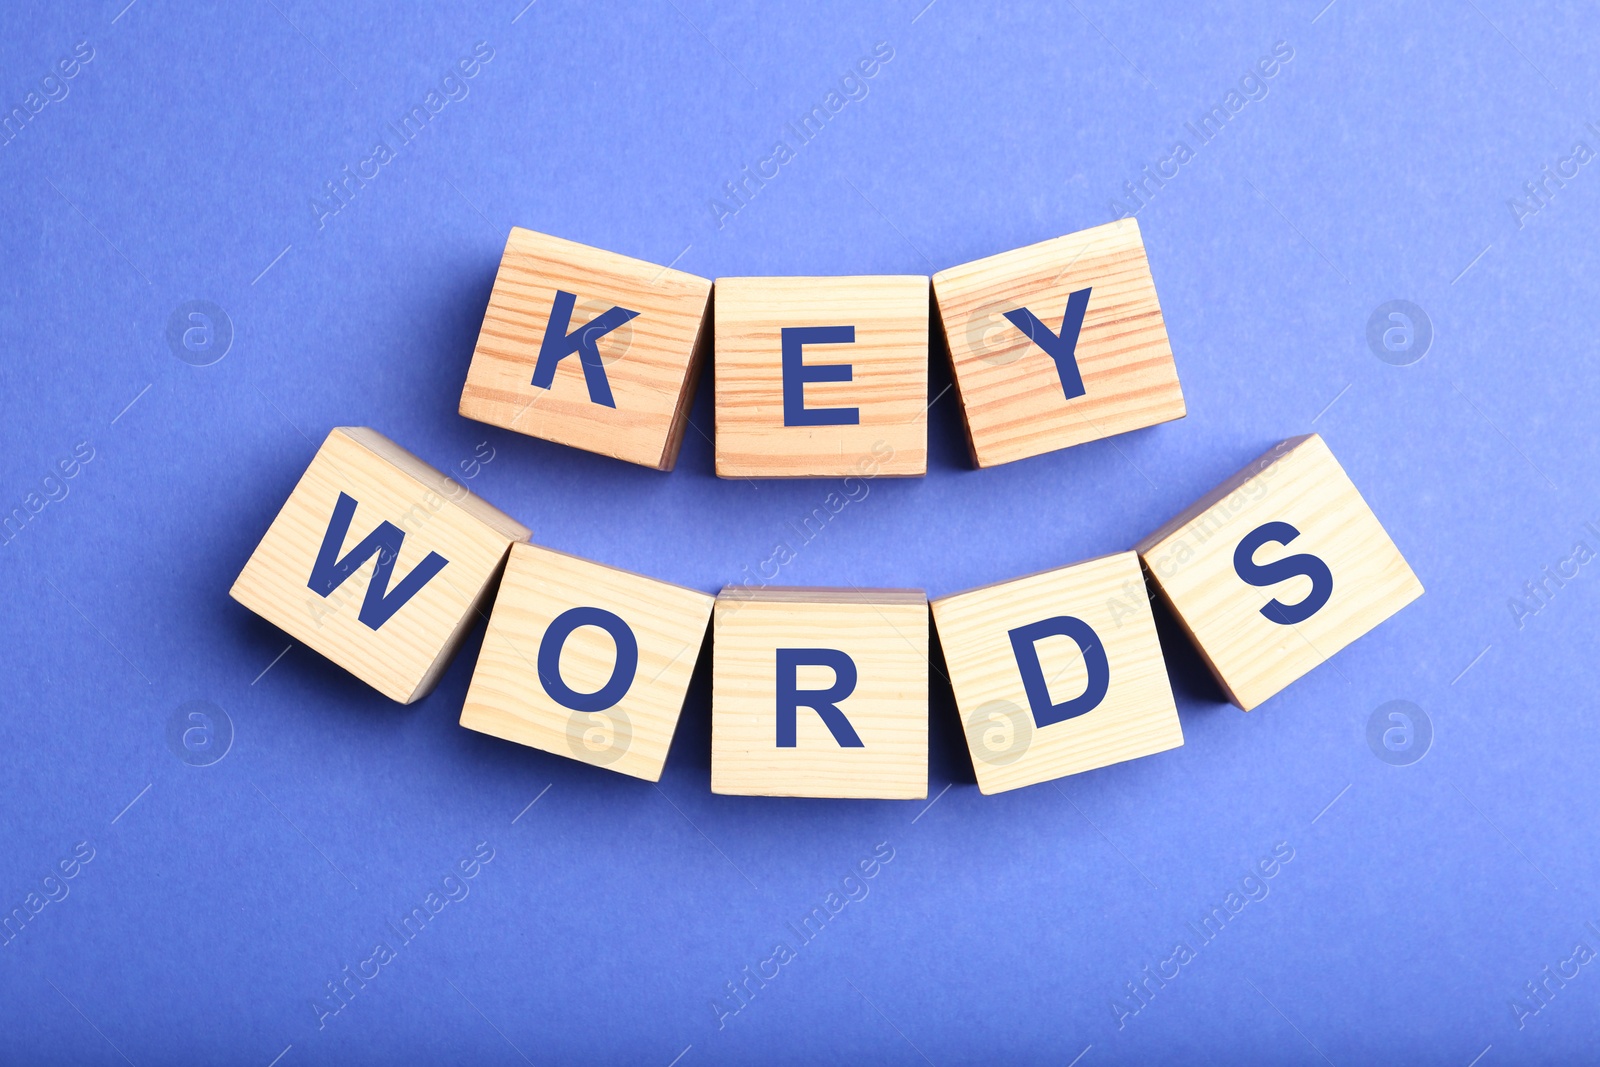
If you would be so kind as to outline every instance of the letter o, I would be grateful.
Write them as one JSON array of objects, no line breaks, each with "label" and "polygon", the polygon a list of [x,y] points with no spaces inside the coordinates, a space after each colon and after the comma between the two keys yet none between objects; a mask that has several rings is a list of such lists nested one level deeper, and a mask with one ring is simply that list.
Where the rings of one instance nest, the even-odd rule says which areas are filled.
[{"label": "letter o", "polygon": [[[537,659],[539,679],[546,693],[560,705],[575,711],[592,712],[602,711],[617,704],[630,688],[637,671],[638,661],[637,639],[628,624],[614,613],[595,607],[576,607],[561,613],[549,625],[541,642]],[[611,676],[601,688],[591,693],[579,693],[565,683],[560,674],[560,655],[568,637],[581,626],[596,626],[611,635],[616,647],[616,659]]]}]

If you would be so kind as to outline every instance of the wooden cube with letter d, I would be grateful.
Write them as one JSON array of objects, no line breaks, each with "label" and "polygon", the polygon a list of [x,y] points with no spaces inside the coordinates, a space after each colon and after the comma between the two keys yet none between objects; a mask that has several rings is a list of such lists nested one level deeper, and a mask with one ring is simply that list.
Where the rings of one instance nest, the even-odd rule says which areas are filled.
[{"label": "wooden cube with letter d", "polygon": [[1151,579],[1170,604],[1231,701],[1246,711],[1260,704],[1421,595],[1423,586],[1321,437],[1313,434],[1282,441],[1141,542],[1137,548]]},{"label": "wooden cube with letter d", "polygon": [[931,605],[980,790],[988,795],[1179,747],[1184,742],[1137,554],[1123,552],[941,598]]},{"label": "wooden cube with letter d", "polygon": [[739,795],[914,799],[927,795],[928,753],[928,609],[921,590],[726,587],[717,598],[713,623],[712,792]]},{"label": "wooden cube with letter d", "polygon": [[510,545],[528,538],[529,530],[376,431],[343,426],[330,433],[229,591],[234,599],[395,700],[408,704],[427,694],[443,672],[487,601]]}]

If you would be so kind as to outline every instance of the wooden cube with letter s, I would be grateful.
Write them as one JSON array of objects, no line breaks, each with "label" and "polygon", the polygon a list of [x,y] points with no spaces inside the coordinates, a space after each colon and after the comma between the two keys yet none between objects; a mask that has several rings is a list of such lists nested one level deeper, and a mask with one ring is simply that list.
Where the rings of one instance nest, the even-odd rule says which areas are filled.
[{"label": "wooden cube with letter s", "polygon": [[714,612],[711,781],[713,793],[736,795],[916,799],[927,795],[928,757],[928,608],[921,590],[726,587],[717,598]]},{"label": "wooden cube with letter s", "polygon": [[1421,583],[1321,437],[1313,434],[1282,441],[1141,542],[1137,549],[1154,584],[1170,604],[1231,701],[1245,710],[1254,708],[1370,630],[1424,592]]},{"label": "wooden cube with letter s", "polygon": [[459,414],[497,426],[661,470],[673,468],[683,438],[703,352],[711,281],[694,275],[518,227],[508,237],[460,400]]},{"label": "wooden cube with letter s", "polygon": [[650,781],[659,781],[709,622],[714,599],[708,594],[538,546],[513,545],[460,719],[464,727]]},{"label": "wooden cube with letter s", "polygon": [[927,468],[929,280],[926,276],[726,278],[717,279],[713,304],[717,474],[722,477],[846,477],[871,464],[877,476],[923,476]]},{"label": "wooden cube with letter s", "polygon": [[396,701],[408,704],[428,694],[485,606],[510,546],[529,537],[528,529],[371,428],[340,427],[330,433],[229,591],[234,599]]},{"label": "wooden cube with letter s", "polygon": [[1186,409],[1138,222],[1128,218],[940,271],[931,278],[974,461],[978,468],[1001,464],[1183,417]]},{"label": "wooden cube with letter s", "polygon": [[1175,748],[1184,742],[1139,561],[1134,552],[1123,552],[941,598],[931,606],[981,793],[992,794]]}]

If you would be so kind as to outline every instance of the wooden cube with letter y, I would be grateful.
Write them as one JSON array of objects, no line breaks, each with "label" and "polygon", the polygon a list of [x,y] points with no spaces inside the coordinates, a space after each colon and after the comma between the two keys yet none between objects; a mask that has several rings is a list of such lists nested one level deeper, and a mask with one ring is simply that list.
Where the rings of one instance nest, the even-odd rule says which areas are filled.
[{"label": "wooden cube with letter y", "polygon": [[975,465],[989,467],[1184,417],[1186,408],[1137,220],[1128,218],[943,270],[931,278]]},{"label": "wooden cube with letter y", "polygon": [[1281,442],[1140,543],[1137,549],[1151,579],[1170,604],[1231,701],[1247,711],[1269,698],[1421,595],[1424,588],[1321,437],[1313,433]]},{"label": "wooden cube with letter y", "polygon": [[529,530],[371,428],[340,427],[330,433],[234,583],[231,597],[396,701],[411,703],[431,691],[482,609],[512,543],[527,539]]},{"label": "wooden cube with letter y", "polygon": [[713,598],[704,593],[534,545],[513,545],[460,719],[464,727],[651,781],[659,781],[711,615]]},{"label": "wooden cube with letter y", "polygon": [[701,358],[711,283],[705,278],[518,227],[508,237],[459,404],[461,415],[529,435],[663,470],[673,468],[685,431]]},{"label": "wooden cube with letter y", "polygon": [[1131,550],[940,598],[931,605],[980,790],[988,795],[1179,747],[1184,742],[1138,558]]},{"label": "wooden cube with letter y", "polygon": [[928,609],[921,590],[726,587],[717,598],[714,614],[712,722],[712,792],[741,795],[913,799],[927,795],[928,753]]},{"label": "wooden cube with letter y", "polygon": [[716,282],[713,316],[716,414],[716,472],[721,477],[842,477],[869,471],[876,476],[923,476],[927,468],[929,281],[925,276],[722,278]]}]

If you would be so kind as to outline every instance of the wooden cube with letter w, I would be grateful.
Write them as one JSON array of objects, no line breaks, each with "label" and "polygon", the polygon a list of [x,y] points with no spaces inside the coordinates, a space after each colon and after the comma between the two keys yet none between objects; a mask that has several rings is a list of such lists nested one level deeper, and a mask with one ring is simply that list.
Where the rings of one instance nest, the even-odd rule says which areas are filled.
[{"label": "wooden cube with letter w", "polygon": [[484,605],[512,543],[527,539],[529,530],[385,437],[367,428],[341,427],[328,436],[233,585],[231,597],[393,699],[407,704],[427,695],[442,674]]}]

